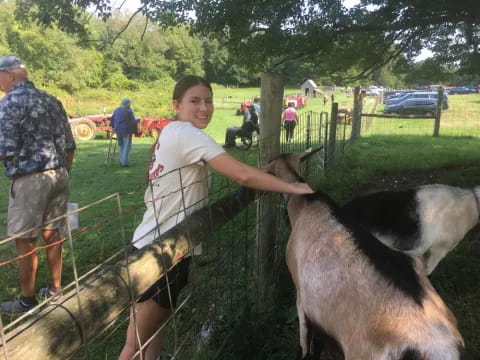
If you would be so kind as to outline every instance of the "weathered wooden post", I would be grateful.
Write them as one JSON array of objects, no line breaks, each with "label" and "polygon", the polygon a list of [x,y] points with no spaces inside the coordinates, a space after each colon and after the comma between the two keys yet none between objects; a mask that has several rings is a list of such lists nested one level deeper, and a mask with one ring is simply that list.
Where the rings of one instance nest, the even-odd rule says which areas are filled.
[{"label": "weathered wooden post", "polygon": [[338,118],[338,103],[332,103],[331,113],[330,120],[330,125],[328,138],[327,151],[327,162],[326,167],[330,169],[333,165],[335,156],[336,138],[336,134]]},{"label": "weathered wooden post", "polygon": [[[257,248],[258,290],[259,304],[262,309],[266,310],[272,302],[275,289],[275,235],[277,226],[276,209],[276,202],[279,197],[273,196],[264,196],[259,199],[257,205]],[[262,116],[260,124],[259,159],[260,166],[266,165],[269,161],[280,153],[280,138],[282,105],[284,89],[283,79],[279,74],[267,73],[262,76],[261,83],[261,112]]]},{"label": "weathered wooden post", "polygon": [[439,136],[440,122],[442,109],[444,89],[442,85],[438,90],[437,98],[437,102],[435,114],[435,119],[433,135],[435,137]]},{"label": "weathered wooden post", "polygon": [[360,137],[361,123],[361,111],[362,106],[361,95],[361,91],[360,87],[356,87],[354,90],[354,105],[352,123],[351,141],[355,141]]}]

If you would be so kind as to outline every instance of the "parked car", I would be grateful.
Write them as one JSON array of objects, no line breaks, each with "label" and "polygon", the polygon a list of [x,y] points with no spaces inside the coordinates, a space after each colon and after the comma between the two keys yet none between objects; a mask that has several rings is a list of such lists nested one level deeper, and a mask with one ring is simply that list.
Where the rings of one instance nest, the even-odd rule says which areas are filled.
[{"label": "parked car", "polygon": [[451,88],[448,93],[451,95],[458,94],[471,94],[476,93],[476,90],[474,88],[464,87],[453,87],[455,88]]},{"label": "parked car", "polygon": [[384,91],[383,98],[383,103],[386,104],[388,99],[389,100],[396,99],[412,91],[398,90],[396,91]]},{"label": "parked car", "polygon": [[406,92],[401,92],[395,95],[391,96],[388,97],[385,101],[386,104],[388,105],[396,103],[405,99],[407,95],[413,92],[414,91],[404,91]]},{"label": "parked car", "polygon": [[432,99],[420,98],[411,98],[402,101],[396,104],[390,105],[385,106],[384,111],[385,114],[389,114],[392,113],[409,115],[412,114],[417,114],[429,116],[433,117],[436,112],[437,101]]},{"label": "parked car", "polygon": [[[413,92],[407,93],[397,98],[391,98],[386,101],[387,106],[388,105],[393,105],[405,100],[410,99],[427,99],[436,100],[439,93],[435,92],[415,91]],[[449,108],[448,98],[447,94],[443,93],[442,109],[445,110]]]},{"label": "parked car", "polygon": [[369,86],[366,90],[366,95],[369,96],[380,96],[384,89],[376,86]]}]

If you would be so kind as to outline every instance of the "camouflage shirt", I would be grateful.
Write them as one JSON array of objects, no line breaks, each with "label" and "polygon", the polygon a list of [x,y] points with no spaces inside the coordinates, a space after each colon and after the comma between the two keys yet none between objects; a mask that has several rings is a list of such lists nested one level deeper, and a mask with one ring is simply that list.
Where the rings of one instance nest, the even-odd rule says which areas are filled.
[{"label": "camouflage shirt", "polygon": [[43,91],[36,89],[33,83],[29,81],[23,81],[15,85],[0,101],[0,156],[5,156],[4,163],[6,176],[10,177],[62,167],[66,166],[66,152],[75,150],[76,146],[65,111],[62,105],[57,99]]}]

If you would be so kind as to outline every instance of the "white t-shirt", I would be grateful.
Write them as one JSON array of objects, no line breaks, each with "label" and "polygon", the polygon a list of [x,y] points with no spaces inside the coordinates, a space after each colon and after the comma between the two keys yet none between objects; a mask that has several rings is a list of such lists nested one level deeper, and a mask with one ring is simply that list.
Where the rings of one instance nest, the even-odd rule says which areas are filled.
[{"label": "white t-shirt", "polygon": [[[206,162],[219,155],[225,151],[212,138],[200,129],[194,127],[190,122],[182,121],[174,121],[163,129],[154,150],[149,168],[149,177],[151,183],[145,193],[144,199],[147,209],[144,214],[142,222],[135,230],[132,241],[135,248],[141,248],[152,243],[154,239],[182,221],[186,216],[197,210],[206,206],[208,202],[208,184],[209,173]],[[192,251],[198,256],[201,252],[201,244]]]}]

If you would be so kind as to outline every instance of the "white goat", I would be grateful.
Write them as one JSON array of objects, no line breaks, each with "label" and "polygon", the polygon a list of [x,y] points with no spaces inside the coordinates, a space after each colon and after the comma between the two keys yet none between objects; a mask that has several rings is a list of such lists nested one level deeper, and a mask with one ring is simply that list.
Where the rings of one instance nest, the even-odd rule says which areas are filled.
[{"label": "white goat", "polygon": [[[287,209],[292,228],[287,247],[287,264],[296,287],[302,359],[311,359],[309,340],[315,330],[333,337],[341,346],[346,360],[458,360],[463,346],[463,340],[456,326],[456,320],[432,286],[427,277],[420,259],[395,251],[384,245],[350,219],[342,215],[340,208],[324,194],[318,193],[302,196],[294,195],[289,200]],[[302,181],[297,172],[300,158],[283,155],[269,164],[267,171],[289,182]],[[315,348],[314,355],[319,355]]]},{"label": "white goat", "polygon": [[404,191],[389,191],[379,192],[356,198],[343,206],[343,211],[354,219],[386,245],[394,249],[410,254],[423,256],[427,270],[427,275],[431,273],[448,252],[455,248],[468,232],[479,222],[480,216],[480,185],[472,189],[467,189],[444,185],[435,184],[422,186]]}]

